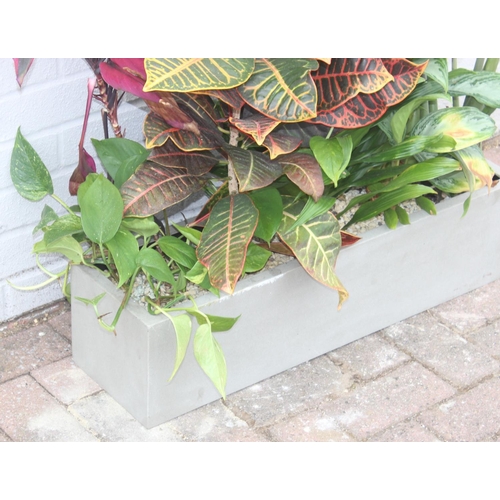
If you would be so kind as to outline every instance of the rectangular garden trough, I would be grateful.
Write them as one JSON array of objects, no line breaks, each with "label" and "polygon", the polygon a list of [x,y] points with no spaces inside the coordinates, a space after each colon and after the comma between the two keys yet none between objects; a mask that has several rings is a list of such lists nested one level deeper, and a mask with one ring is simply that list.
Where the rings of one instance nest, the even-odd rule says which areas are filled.
[{"label": "rectangular garden trough", "polygon": [[[500,185],[488,192],[484,189],[474,193],[468,214],[462,218],[464,200],[468,194],[447,199],[439,204],[437,217],[421,211],[411,214],[411,225],[399,227],[395,230],[379,227],[364,234],[362,240],[341,250],[337,264],[337,274],[350,295],[341,310],[337,310],[338,294],[316,282],[294,261],[248,277],[239,283],[233,296],[217,298],[210,294],[200,297],[196,302],[203,311],[215,315],[241,317],[230,331],[215,334],[225,354],[228,372],[227,395],[237,391],[467,292],[500,278],[500,229]],[[220,398],[219,394],[195,360],[191,344],[183,363],[173,380],[168,382],[174,365],[176,346],[175,333],[167,317],[150,315],[140,304],[129,303],[116,326],[116,336],[100,327],[92,307],[74,297],[94,298],[103,292],[107,293],[99,304],[99,313],[115,313],[124,295],[96,271],[74,265],[72,273],[72,337],[74,361],[147,429]]]}]

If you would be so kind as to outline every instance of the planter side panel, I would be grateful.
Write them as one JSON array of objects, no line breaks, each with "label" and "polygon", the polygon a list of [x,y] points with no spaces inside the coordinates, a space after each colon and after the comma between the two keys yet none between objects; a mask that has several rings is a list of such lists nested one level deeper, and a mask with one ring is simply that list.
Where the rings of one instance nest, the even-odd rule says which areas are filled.
[{"label": "planter side panel", "polygon": [[[462,219],[464,195],[438,205],[438,216],[432,217],[420,212],[412,215],[412,224],[392,231],[382,227],[365,234],[360,242],[341,251],[336,273],[351,294],[341,311],[337,310],[338,294],[314,281],[295,261],[242,280],[232,296],[224,295],[219,301],[210,296],[201,297],[198,303],[209,315],[242,316],[232,330],[215,334],[226,356],[228,372],[227,395],[474,289],[500,277],[500,231],[494,230],[500,215],[500,190],[495,188],[488,197],[486,190],[475,194],[468,215]],[[153,317],[136,305],[118,323],[116,337],[94,324],[87,327],[74,325],[73,341],[75,361],[146,427],[152,427],[219,398],[218,394],[197,364],[190,344],[184,362],[175,378],[168,383],[175,356],[175,335],[168,319]],[[114,294],[113,287],[95,271],[75,269],[73,280],[74,296],[92,297],[103,291]],[[73,301],[73,318],[78,321],[92,310],[80,302]],[[99,278],[99,288],[91,290],[89,284],[77,285],[80,274]],[[121,299],[119,295],[110,306],[115,311]],[[97,368],[100,361],[109,364],[109,369]],[[99,311],[106,312],[107,305],[104,298]],[[108,375],[116,380],[109,383]]]}]

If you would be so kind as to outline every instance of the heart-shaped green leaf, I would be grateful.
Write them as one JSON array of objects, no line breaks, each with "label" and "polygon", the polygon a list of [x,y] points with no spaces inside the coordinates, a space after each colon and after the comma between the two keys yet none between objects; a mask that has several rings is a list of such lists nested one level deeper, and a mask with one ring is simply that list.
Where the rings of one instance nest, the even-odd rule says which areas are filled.
[{"label": "heart-shaped green leaf", "polygon": [[160,253],[152,248],[143,247],[136,256],[136,265],[141,268],[159,281],[165,282],[175,286],[175,279],[165,260],[160,254]]},{"label": "heart-shaped green leaf", "polygon": [[72,235],[82,231],[82,223],[81,218],[77,216],[72,214],[67,214],[60,217],[51,225],[47,229],[46,228],[44,238],[48,245],[49,244],[55,241],[63,236]]},{"label": "heart-shaped green leaf", "polygon": [[105,170],[114,180],[114,184],[118,189],[125,182],[148,157],[151,152],[135,141],[123,138],[111,138],[102,140],[92,139],[93,144]]},{"label": "heart-shaped green leaf", "polygon": [[336,187],[340,177],[349,164],[353,147],[352,138],[348,136],[339,136],[329,139],[317,136],[310,139],[310,147],[321,168],[325,173],[333,182]]},{"label": "heart-shaped green leaf", "polygon": [[113,238],[106,243],[106,246],[110,252],[117,269],[119,276],[119,282],[117,286],[120,287],[127,282],[137,268],[136,260],[139,252],[139,247],[136,239],[130,231],[119,229]]},{"label": "heart-shaped green leaf", "polygon": [[177,372],[181,364],[185,357],[191,335],[192,324],[191,319],[188,314],[183,314],[176,316],[171,316],[166,314],[172,322],[176,336],[177,349],[176,350],[176,357],[173,370],[169,380],[170,382]]},{"label": "heart-shaped green leaf", "polygon": [[[101,174],[93,178],[92,183],[83,196],[79,197],[79,203],[81,210],[81,220],[84,232],[91,241],[100,244],[105,243],[111,239],[116,233],[122,221],[123,201],[119,191],[114,185]],[[82,186],[88,181],[86,179]]]},{"label": "heart-shaped green leaf", "polygon": [[11,158],[10,169],[10,173],[12,181],[16,189],[21,196],[31,201],[38,201],[49,195],[53,194],[53,186],[50,174],[40,157],[30,144],[24,137],[18,128]]},{"label": "heart-shaped green leaf", "polygon": [[46,253],[59,253],[67,257],[72,262],[76,264],[81,264],[84,260],[82,246],[71,236],[64,236],[49,244],[47,244],[45,240],[38,241],[33,247],[33,251],[35,254]]},{"label": "heart-shaped green leaf", "polygon": [[265,188],[253,191],[248,194],[252,200],[259,213],[259,219],[257,227],[255,231],[255,236],[269,243],[276,233],[281,223],[283,208],[282,199],[277,189],[271,188]]},{"label": "heart-shaped green leaf", "polygon": [[174,236],[162,236],[157,242],[163,252],[170,258],[179,264],[189,269],[193,267],[197,260],[195,249],[185,242]]},{"label": "heart-shaped green leaf", "polygon": [[227,369],[225,359],[222,350],[213,335],[209,324],[206,323],[199,326],[195,334],[193,344],[195,357],[198,363],[205,373],[210,379],[223,398],[225,398],[225,389],[227,378]]}]

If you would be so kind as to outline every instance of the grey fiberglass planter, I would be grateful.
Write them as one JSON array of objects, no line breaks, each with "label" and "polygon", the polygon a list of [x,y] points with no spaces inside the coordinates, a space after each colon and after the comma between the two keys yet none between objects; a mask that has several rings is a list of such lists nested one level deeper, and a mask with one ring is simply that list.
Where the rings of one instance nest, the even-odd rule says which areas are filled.
[{"label": "grey fiberglass planter", "polygon": [[[337,274],[350,294],[341,311],[337,311],[338,294],[316,282],[294,261],[247,278],[238,284],[234,295],[216,298],[212,295],[201,296],[196,304],[212,315],[242,316],[232,330],[215,334],[225,354],[228,371],[227,394],[232,393],[490,282],[500,277],[500,233],[497,229],[500,218],[500,184],[488,194],[486,188],[475,193],[468,214],[462,219],[464,194],[440,203],[437,217],[419,211],[411,215],[411,225],[399,227],[393,231],[380,227],[365,233],[359,243],[341,250],[337,265]],[[174,333],[168,318],[150,315],[138,304],[129,304],[117,325],[116,336],[98,326],[92,307],[72,298],[73,360],[146,428],[150,428],[221,397],[195,361],[191,344],[181,367],[173,380],[168,382],[174,363],[176,348]],[[124,295],[96,271],[74,266],[72,273],[72,296],[90,298],[106,292],[99,305],[99,313],[115,312]]]}]

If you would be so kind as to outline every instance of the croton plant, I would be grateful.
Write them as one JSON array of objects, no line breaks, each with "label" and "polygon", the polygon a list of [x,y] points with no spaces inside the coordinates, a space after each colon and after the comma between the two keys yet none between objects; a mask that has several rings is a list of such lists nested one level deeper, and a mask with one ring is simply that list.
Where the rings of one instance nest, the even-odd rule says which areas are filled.
[{"label": "croton plant", "polygon": [[[231,294],[242,275],[262,269],[273,251],[294,255],[311,277],[339,293],[339,309],[348,294],[334,271],[341,244],[352,244],[358,237],[343,231],[353,224],[383,214],[388,227],[409,223],[408,215],[400,203],[412,199],[432,215],[437,211],[433,200],[441,193],[453,194],[494,184],[494,173],[482,155],[480,144],[497,129],[489,114],[500,105],[500,76],[495,72],[498,60],[481,61],[474,70],[448,69],[447,59],[358,58],[310,59],[221,58],[217,59],[87,59],[96,77],[89,81],[89,101],[79,149],[79,163],[70,180],[70,193],[77,195],[78,204],[61,217],[46,205],[39,228],[45,233],[42,240],[35,245],[35,253],[61,252],[74,264],[101,265],[126,288],[125,304],[137,274],[143,271],[153,287],[154,297],[147,299],[152,312],[167,314],[173,321],[179,345],[174,374],[183,358],[192,329],[186,315],[170,316],[176,302],[185,297],[186,279],[217,294],[221,291]],[[194,340],[196,358],[223,395],[226,375],[224,358],[212,332],[229,329],[236,320],[205,315],[194,306],[182,308],[200,323]],[[11,176],[20,194],[35,202],[54,193],[48,171],[19,130],[11,165]],[[123,138],[117,115],[120,90],[143,99],[149,110],[143,125],[144,145]],[[107,175],[97,174],[94,159],[82,148],[92,96],[103,104],[103,114],[116,135],[92,141]],[[196,219],[183,226],[174,225],[177,235],[170,235],[168,220],[160,230],[154,217],[197,192],[203,192],[208,200]],[[335,208],[336,200],[352,188],[362,190],[340,214],[354,213],[342,229]],[[110,326],[99,317],[100,324],[114,331],[121,309]],[[30,63],[18,63],[22,79]],[[437,102],[453,101],[453,107],[438,108]],[[98,298],[82,299],[97,308]],[[464,106],[458,105],[457,97],[468,96]],[[160,284],[169,284],[167,298]]]}]

